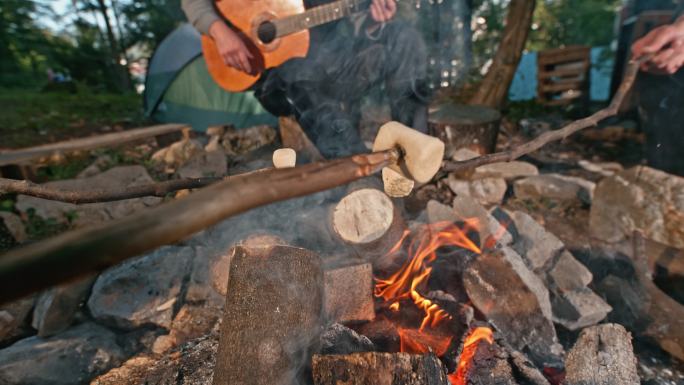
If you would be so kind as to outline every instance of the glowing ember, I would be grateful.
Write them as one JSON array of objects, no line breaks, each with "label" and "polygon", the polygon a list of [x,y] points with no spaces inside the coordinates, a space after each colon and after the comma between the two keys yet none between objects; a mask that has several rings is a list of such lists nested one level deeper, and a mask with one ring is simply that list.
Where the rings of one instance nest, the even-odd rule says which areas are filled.
[{"label": "glowing ember", "polygon": [[463,348],[456,371],[448,376],[451,385],[466,385],[466,376],[468,371],[472,366],[472,361],[477,349],[477,343],[482,340],[486,340],[489,344],[493,344],[493,334],[491,329],[487,327],[478,327],[471,332],[465,340]]},{"label": "glowing ember", "polygon": [[399,328],[397,330],[400,337],[401,345],[401,352],[404,352],[416,354],[422,354],[431,352],[438,356],[442,356],[447,352],[452,340],[452,336],[444,336],[413,329],[405,329]]},{"label": "glowing ember", "polygon": [[[469,239],[466,233],[477,230],[477,220],[467,220],[462,228],[450,222],[440,222],[428,225],[421,229],[416,237],[411,239],[408,249],[410,254],[407,262],[398,272],[386,279],[376,279],[375,295],[393,304],[389,307],[396,312],[399,308],[399,300],[412,300],[417,307],[423,310],[425,314],[420,327],[421,332],[428,327],[434,328],[450,316],[435,303],[419,294],[419,290],[425,287],[432,270],[431,263],[437,258],[436,250],[444,246],[457,246],[481,254],[480,248]],[[408,234],[406,233],[397,245],[393,247],[390,253],[395,253],[399,251]]]}]

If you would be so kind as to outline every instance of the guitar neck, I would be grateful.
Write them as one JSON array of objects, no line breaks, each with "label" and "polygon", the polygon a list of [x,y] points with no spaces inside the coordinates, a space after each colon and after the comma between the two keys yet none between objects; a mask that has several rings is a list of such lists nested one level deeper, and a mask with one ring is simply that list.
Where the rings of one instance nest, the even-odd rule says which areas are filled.
[{"label": "guitar neck", "polygon": [[338,20],[365,9],[371,0],[339,0],[334,2],[315,7],[308,10],[303,13],[272,21],[276,27],[276,37],[281,37],[324,24]]}]

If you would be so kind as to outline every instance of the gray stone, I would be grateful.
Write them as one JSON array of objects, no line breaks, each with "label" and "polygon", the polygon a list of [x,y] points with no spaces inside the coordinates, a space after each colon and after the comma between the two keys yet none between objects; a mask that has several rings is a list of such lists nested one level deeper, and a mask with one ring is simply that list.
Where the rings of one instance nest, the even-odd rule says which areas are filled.
[{"label": "gray stone", "polygon": [[522,199],[527,199],[536,200],[544,198],[549,199],[566,201],[582,199],[582,194],[586,194],[585,189],[575,181],[564,179],[551,175],[537,175],[518,180],[514,182],[514,193],[517,198]]},{"label": "gray stone", "polygon": [[676,248],[684,249],[684,178],[643,166],[638,166],[604,179],[598,184],[590,214],[590,231],[593,236],[608,242],[618,242],[630,236],[634,230],[640,230],[645,237]]},{"label": "gray stone", "polygon": [[4,224],[10,232],[13,237],[17,243],[22,243],[27,240],[27,236],[25,228],[23,223],[20,217],[13,213],[5,211],[0,211],[0,221],[4,222]]},{"label": "gray stone", "polygon": [[549,232],[526,213],[519,211],[514,211],[511,216],[515,225],[515,230],[518,236],[512,247],[523,257],[530,268],[537,273],[539,273],[546,270],[552,261],[553,257],[558,254],[564,245],[555,235]]},{"label": "gray stone", "polygon": [[537,276],[528,270],[520,259],[515,257],[514,253],[503,251],[506,249],[482,254],[476,258],[464,272],[463,280],[466,291],[474,306],[500,331],[504,337],[515,349],[529,352],[531,359],[539,366],[554,366],[558,364],[563,353],[562,348],[558,343],[554,327],[550,317],[550,304],[548,300],[548,293]]},{"label": "gray stone", "polygon": [[375,347],[368,337],[358,334],[354,331],[338,323],[334,323],[327,328],[320,337],[320,354],[349,354],[353,353],[374,351]]},{"label": "gray stone", "polygon": [[592,273],[581,263],[575,259],[573,255],[568,251],[564,250],[556,262],[553,268],[548,273],[551,283],[553,283],[553,287],[561,292],[569,291],[584,288],[592,281],[593,277]]},{"label": "gray stone", "polygon": [[94,276],[82,278],[77,281],[54,287],[42,293],[38,298],[33,315],[32,326],[38,331],[38,335],[42,337],[51,336],[67,329],[74,320],[77,313],[81,305],[86,299],[89,293],[95,278]]},{"label": "gray stone", "polygon": [[190,268],[194,252],[191,247],[181,247],[168,246],[157,249],[150,254],[123,263],[107,270],[99,276],[94,285],[88,303],[88,307],[95,320],[121,328],[131,329],[149,324],[153,324],[168,328],[172,321],[174,304],[178,299],[183,281]]},{"label": "gray stone", "polygon": [[368,321],[375,318],[373,290],[373,273],[371,263],[363,263],[354,265],[346,266],[325,270],[324,275],[324,307],[326,316],[329,320],[337,322]]},{"label": "gray stone", "polygon": [[29,315],[34,306],[35,300],[36,299],[34,295],[30,295],[19,300],[0,306],[0,343],[5,343],[27,334],[27,332],[30,328],[27,321]]},{"label": "gray stone", "polygon": [[221,257],[220,253],[216,252],[208,247],[200,246],[194,246],[194,256],[190,276],[185,295],[185,301],[196,303],[205,302],[213,306],[222,307],[225,301],[224,297],[212,287],[211,268]]},{"label": "gray stone", "polygon": [[620,324],[604,324],[584,329],[580,335],[575,345],[569,352],[566,359],[566,376],[563,384],[572,385],[599,384],[630,385],[636,385],[640,383],[636,365],[637,361],[634,355],[631,340],[631,336]]},{"label": "gray stone", "polygon": [[237,245],[231,263],[225,309],[221,329],[220,343],[214,377],[216,384],[266,384],[270,385],[291,384],[300,376],[300,369],[308,363],[309,352],[317,343],[323,328],[322,318],[323,306],[323,272],[319,256],[307,250],[288,246],[276,246],[265,248],[247,248]]},{"label": "gray stone", "polygon": [[213,151],[209,152],[203,152],[194,156],[188,161],[181,166],[178,170],[178,174],[180,178],[220,177],[226,175],[228,171],[228,167],[226,155],[221,151]]},{"label": "gray stone", "polygon": [[474,199],[465,195],[454,198],[452,207],[440,203],[436,201],[429,201],[426,210],[429,223],[434,223],[442,221],[456,222],[476,219],[479,227],[480,246],[491,237],[496,240],[496,244],[503,245],[509,245],[512,241],[512,237],[491,214]]},{"label": "gray stone", "polygon": [[576,330],[596,324],[602,320],[612,311],[612,307],[605,302],[602,298],[597,295],[589,288],[581,288],[554,296],[552,303],[555,322],[564,326],[569,330]]},{"label": "gray stone", "polygon": [[582,160],[578,161],[578,165],[587,171],[599,174],[605,177],[609,177],[614,175],[614,174],[623,170],[622,164],[615,162],[601,162],[597,163],[588,161],[589,160]]},{"label": "gray stone", "polygon": [[507,188],[507,184],[503,178],[494,178],[490,177],[473,180],[466,180],[458,179],[455,175],[451,174],[448,178],[448,184],[450,189],[458,196],[469,196],[477,200],[480,204],[484,205],[501,204]]},{"label": "gray stone", "polygon": [[4,385],[36,384],[55,385],[69,385],[86,383],[92,378],[121,363],[125,357],[123,351],[115,341],[116,335],[107,329],[92,323],[86,323],[74,327],[63,333],[49,338],[33,337],[24,339],[0,351],[0,382]]},{"label": "gray stone", "polygon": [[493,163],[477,167],[470,179],[493,178],[502,178],[506,180],[510,180],[522,177],[538,175],[539,173],[538,168],[532,164],[521,161],[513,161],[509,162]]},{"label": "gray stone", "polygon": [[580,177],[558,174],[552,173],[554,174],[545,174],[547,176],[559,179],[567,182],[576,184],[580,187],[580,191],[578,193],[578,197],[583,203],[590,204],[592,203],[596,186],[596,183],[585,179]]},{"label": "gray stone", "polygon": [[[48,200],[29,196],[19,195],[15,207],[20,211],[25,213],[30,209],[35,209],[35,214],[43,218],[51,218],[63,223],[70,223],[75,226],[80,227],[98,224],[107,220],[120,218],[134,213],[149,206],[161,202],[161,198],[151,197],[131,199],[113,202],[95,203],[77,205],[73,204]],[[69,190],[87,191],[96,189],[107,190],[119,189],[123,187],[130,187],[154,182],[144,167],[139,165],[133,166],[124,166],[112,168],[100,174],[89,178],[62,180],[45,183],[45,186]]]},{"label": "gray stone", "polygon": [[512,236],[503,228],[498,220],[475,200],[469,197],[455,197],[452,202],[452,207],[453,211],[460,220],[465,220],[469,218],[476,218],[480,228],[480,237],[482,245],[491,237],[496,239],[496,244],[503,245],[510,245],[513,240]]}]

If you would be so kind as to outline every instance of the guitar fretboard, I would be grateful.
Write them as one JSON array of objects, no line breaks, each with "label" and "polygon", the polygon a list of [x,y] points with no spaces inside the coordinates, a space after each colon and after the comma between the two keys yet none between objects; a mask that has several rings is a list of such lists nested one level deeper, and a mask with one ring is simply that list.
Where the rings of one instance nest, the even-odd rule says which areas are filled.
[{"label": "guitar fretboard", "polygon": [[361,11],[370,0],[339,0],[334,2],[309,9],[303,13],[272,21],[276,28],[276,37],[281,37],[327,23],[346,17],[354,13]]}]

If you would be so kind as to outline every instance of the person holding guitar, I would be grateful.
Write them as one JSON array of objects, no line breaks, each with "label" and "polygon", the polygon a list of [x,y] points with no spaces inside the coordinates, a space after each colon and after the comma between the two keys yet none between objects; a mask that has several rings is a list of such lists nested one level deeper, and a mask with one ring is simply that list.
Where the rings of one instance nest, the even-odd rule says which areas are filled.
[{"label": "person holding guitar", "polygon": [[[243,12],[235,10],[233,15],[217,12],[221,5],[211,0],[182,0],[182,7],[189,20],[201,34],[210,36],[215,44],[216,57],[235,74],[254,76],[255,82],[251,87],[265,108],[276,115],[295,115],[303,128],[325,157],[334,158],[367,151],[359,135],[360,108],[363,98],[375,90],[383,92],[390,105],[392,119],[422,131],[427,130],[427,106],[430,96],[427,80],[427,50],[419,33],[407,24],[396,19],[397,5],[395,0],[304,0],[303,9],[308,12],[289,24],[311,25],[308,51],[304,57],[289,59],[274,68],[262,68],[264,59],[259,57],[257,46],[263,47],[249,31],[241,30],[227,20],[240,21],[231,17]],[[302,0],[248,0],[253,3],[301,3]],[[268,29],[263,35],[259,25],[257,36],[268,35]],[[224,2],[238,2],[242,0],[220,0]],[[255,22],[250,20],[245,30]],[[291,26],[282,23],[275,27]]]}]

